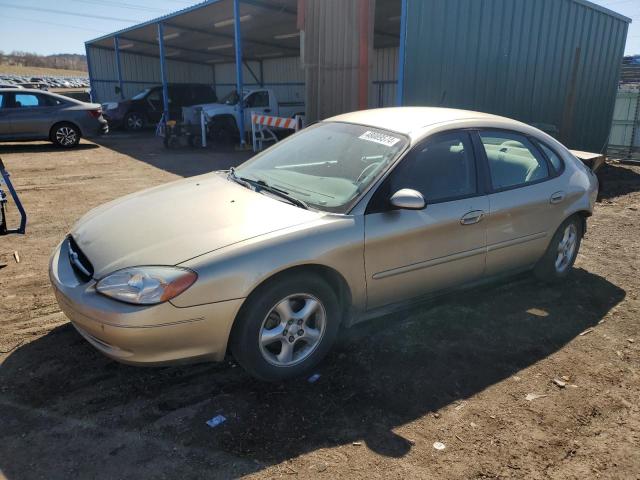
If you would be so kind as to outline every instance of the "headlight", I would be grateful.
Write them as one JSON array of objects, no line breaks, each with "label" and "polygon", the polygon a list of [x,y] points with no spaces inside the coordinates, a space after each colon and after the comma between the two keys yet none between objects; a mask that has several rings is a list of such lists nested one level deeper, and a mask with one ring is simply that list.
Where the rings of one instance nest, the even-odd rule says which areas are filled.
[{"label": "headlight", "polygon": [[107,102],[109,103],[105,103],[101,106],[103,106],[103,110],[114,110],[118,108],[118,103],[114,102]]},{"label": "headlight", "polygon": [[147,305],[162,303],[174,298],[187,289],[197,280],[197,274],[191,270],[175,267],[149,266],[147,267],[133,267],[117,271],[103,278],[97,283],[96,288],[99,293],[117,300],[128,303]]}]

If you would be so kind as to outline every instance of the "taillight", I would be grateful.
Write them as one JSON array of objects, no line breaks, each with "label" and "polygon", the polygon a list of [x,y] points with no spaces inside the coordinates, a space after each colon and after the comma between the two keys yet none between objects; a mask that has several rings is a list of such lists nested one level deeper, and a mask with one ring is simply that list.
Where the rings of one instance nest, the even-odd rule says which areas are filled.
[{"label": "taillight", "polygon": [[100,107],[99,109],[93,110],[89,110],[88,113],[91,117],[98,119],[102,114],[102,110]]}]

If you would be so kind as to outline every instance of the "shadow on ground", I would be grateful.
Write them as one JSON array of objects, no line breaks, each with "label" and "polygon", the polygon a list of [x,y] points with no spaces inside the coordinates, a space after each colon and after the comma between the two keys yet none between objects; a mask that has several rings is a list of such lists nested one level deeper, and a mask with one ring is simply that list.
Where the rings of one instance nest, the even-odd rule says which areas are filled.
[{"label": "shadow on ground", "polygon": [[[625,297],[624,291],[601,277],[578,268],[562,285],[546,286],[526,275],[461,294],[446,295],[434,303],[348,329],[331,355],[317,370],[322,376],[313,385],[302,379],[282,384],[261,384],[227,363],[153,369],[134,368],[111,362],[92,349],[68,324],[14,351],[0,368],[0,414],[4,424],[0,432],[0,469],[9,478],[112,478],[126,472],[128,477],[201,478],[207,471],[225,479],[253,472],[305,453],[362,439],[371,450],[388,457],[404,457],[412,449],[410,440],[393,433],[393,429],[481,391],[556,352],[587,328],[594,325]],[[219,413],[228,421],[214,429],[204,422]]]},{"label": "shadow on ground", "polygon": [[116,131],[95,141],[100,145],[158,168],[184,177],[188,177],[211,172],[217,170],[222,170],[238,165],[255,154],[249,150],[237,151],[234,145],[222,144],[211,144],[206,148],[185,146],[180,146],[170,149],[165,148],[161,138],[155,136],[154,132],[146,131],[133,133]]}]

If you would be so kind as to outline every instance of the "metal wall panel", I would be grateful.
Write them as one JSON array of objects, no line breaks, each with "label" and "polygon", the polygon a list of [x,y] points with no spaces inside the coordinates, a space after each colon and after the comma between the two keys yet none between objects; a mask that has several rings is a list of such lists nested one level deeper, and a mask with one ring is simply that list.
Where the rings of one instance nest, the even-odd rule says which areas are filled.
[{"label": "metal wall panel", "polygon": [[624,86],[619,89],[617,94],[609,143],[609,147],[624,147],[629,148],[633,144],[634,149],[640,148],[640,87],[636,86]]},{"label": "metal wall panel", "polygon": [[388,47],[374,50],[372,70],[372,88],[370,93],[369,102],[370,108],[388,107],[395,106],[397,85],[398,63],[398,47]]},{"label": "metal wall panel", "polygon": [[[120,54],[123,83],[123,87],[125,98],[131,97],[141,90],[150,86],[161,84],[160,71],[160,63],[158,58],[151,57],[128,53],[121,50]],[[89,47],[87,52],[90,57],[91,70],[90,75],[95,101],[102,102],[120,100],[120,95],[115,93],[115,88],[118,84],[115,55],[115,51],[92,47]],[[169,83],[213,83],[214,75],[213,66],[190,63],[167,59],[167,75]]]},{"label": "metal wall panel", "polygon": [[[359,108],[360,93],[359,82],[368,67],[368,90],[371,90],[371,68],[373,53],[373,21],[361,29],[361,8],[369,8],[368,18],[372,19],[374,2],[363,2],[352,0],[304,0],[304,41],[303,51],[306,85],[306,109],[307,119],[314,121]],[[361,39],[363,43],[363,53],[367,50],[368,65],[361,66]],[[370,92],[364,92],[365,103],[370,97]]]},{"label": "metal wall panel", "polygon": [[542,127],[571,147],[600,152],[605,148],[612,116],[618,80],[628,27],[627,21],[581,0],[408,0],[404,92],[403,104],[455,107],[500,114]]}]

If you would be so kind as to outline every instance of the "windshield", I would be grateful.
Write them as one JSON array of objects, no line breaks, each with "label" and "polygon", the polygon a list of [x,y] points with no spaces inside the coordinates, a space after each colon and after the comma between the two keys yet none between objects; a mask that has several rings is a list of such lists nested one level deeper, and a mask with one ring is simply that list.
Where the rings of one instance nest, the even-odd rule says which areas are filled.
[{"label": "windshield", "polygon": [[150,88],[146,88],[137,94],[132,97],[133,100],[139,100],[145,98],[145,97],[151,90]]},{"label": "windshield", "polygon": [[262,181],[317,209],[339,213],[344,213],[351,202],[373,182],[381,172],[387,168],[404,148],[408,140],[399,134],[370,127],[352,124],[335,122],[316,124],[276,144],[235,169],[235,175],[255,181]]},{"label": "windshield", "polygon": [[220,103],[228,105],[235,105],[238,103],[239,99],[237,92],[237,91],[233,90],[223,97]]}]

